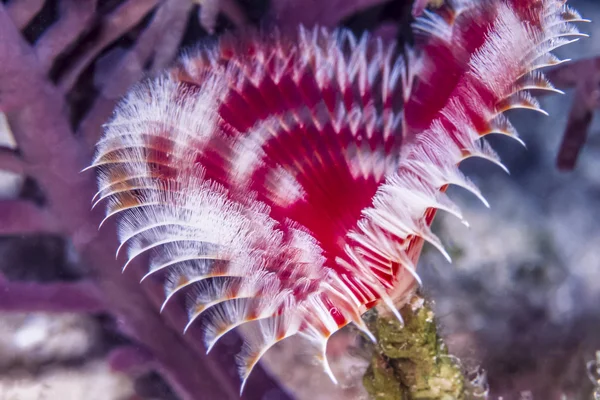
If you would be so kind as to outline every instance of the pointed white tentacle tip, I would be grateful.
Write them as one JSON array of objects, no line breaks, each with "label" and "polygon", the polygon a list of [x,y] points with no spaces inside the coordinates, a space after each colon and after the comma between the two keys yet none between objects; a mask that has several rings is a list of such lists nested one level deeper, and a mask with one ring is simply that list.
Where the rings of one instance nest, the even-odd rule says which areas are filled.
[{"label": "pointed white tentacle tip", "polygon": [[415,272],[413,275],[420,289],[421,288],[423,287],[423,283],[422,280],[419,275]]},{"label": "pointed white tentacle tip", "polygon": [[[567,46],[576,42],[580,40],[582,38],[580,37],[576,37],[576,38],[569,40],[565,41],[565,42],[558,45],[552,48],[551,50],[554,50],[560,47],[562,47]],[[578,34],[577,36],[579,36]],[[570,59],[569,60],[570,62]]]},{"label": "pointed white tentacle tip", "polygon": [[224,336],[228,333],[233,330],[238,326],[242,324],[238,323],[230,326],[226,329],[220,333],[217,334],[212,340],[205,342],[205,345],[207,349],[205,354],[209,354],[209,353],[219,341]]},{"label": "pointed white tentacle tip", "polygon": [[460,220],[460,221],[465,227],[470,228],[470,226],[469,222],[463,219]]},{"label": "pointed white tentacle tip", "polygon": [[531,110],[542,114],[546,116],[550,116],[549,115],[546,111],[541,108],[534,106],[526,104],[514,104],[502,111],[506,111],[514,109],[520,109]]},{"label": "pointed white tentacle tip", "polygon": [[514,135],[511,135],[509,136],[519,143],[525,150],[527,150],[527,146],[525,142],[518,136]]},{"label": "pointed white tentacle tip", "polygon": [[327,362],[327,367],[325,371],[326,373],[329,377],[330,378],[334,385],[338,385],[338,381],[337,379],[331,370]]},{"label": "pointed white tentacle tip", "polygon": [[127,268],[131,263],[135,257],[136,256],[129,258],[124,265],[122,269],[122,272],[125,272]]},{"label": "pointed white tentacle tip", "polygon": [[435,207],[438,208],[438,209],[446,212],[460,220],[463,220],[463,216],[460,210],[458,209],[454,209],[450,207],[444,207],[440,205],[436,205]]},{"label": "pointed white tentacle tip", "polygon": [[383,299],[382,299],[385,305],[392,313],[398,321],[402,327],[405,325],[403,318],[400,313],[396,308],[392,301],[388,296],[384,296]]},{"label": "pointed white tentacle tip", "polygon": [[420,277],[412,266],[403,264],[403,268],[407,270],[413,277],[419,286],[420,287],[422,287],[423,286],[422,281]]},{"label": "pointed white tentacle tip", "polygon": [[326,343],[323,350],[323,355],[319,358],[322,358],[321,362],[322,362],[324,368],[324,372],[328,375],[332,382],[336,385],[338,385],[338,381],[333,372],[329,364],[326,353],[325,354],[326,345]]},{"label": "pointed white tentacle tip", "polygon": [[494,162],[494,164],[501,168],[507,175],[511,175],[509,169],[501,162]]},{"label": "pointed white tentacle tip", "polygon": [[159,313],[162,313],[166,307],[169,301],[172,297],[172,294],[171,294],[167,296],[163,302],[160,308]]},{"label": "pointed white tentacle tip", "polygon": [[216,344],[218,340],[219,339],[215,340],[214,340],[209,343],[206,344],[206,354],[208,355],[212,350]]},{"label": "pointed white tentacle tip", "polygon": [[92,210],[96,207],[108,196],[104,196],[98,197],[100,194],[100,192],[98,192],[94,197],[92,200],[93,203],[91,208]]},{"label": "pointed white tentacle tip", "polygon": [[477,196],[482,203],[483,203],[486,208],[491,208],[489,203],[482,194],[477,195]]},{"label": "pointed white tentacle tip", "polygon": [[[153,270],[150,270],[152,271],[149,271],[145,274],[143,276],[140,280],[140,283],[142,283],[148,278],[155,272],[157,271]],[[169,299],[171,295],[169,295],[165,301],[165,302]]]},{"label": "pointed white tentacle tip", "polygon": [[[449,263],[452,263],[452,260],[449,254],[444,247],[442,243],[438,240],[428,240],[423,237],[426,241],[435,247]],[[416,275],[416,270],[413,275],[413,276]]]},{"label": "pointed white tentacle tip", "polygon": [[95,168],[98,165],[94,164],[92,164],[79,171],[79,173],[83,173]]},{"label": "pointed white tentacle tip", "polygon": [[373,343],[375,344],[377,343],[377,339],[376,338],[373,334],[368,328],[362,319],[359,321],[353,321],[354,325]]},{"label": "pointed white tentacle tip", "polygon": [[452,264],[452,259],[450,255],[447,251],[443,246],[439,246],[438,249],[440,252],[448,262],[448,263]]},{"label": "pointed white tentacle tip", "polygon": [[99,230],[101,229],[104,224],[113,214],[112,213],[108,215],[100,222],[98,229]]},{"label": "pointed white tentacle tip", "polygon": [[[193,316],[188,322],[184,328],[183,330],[183,334],[185,335],[190,327],[191,327],[194,322],[195,322],[196,316]],[[208,355],[208,351],[207,349],[207,353]]]},{"label": "pointed white tentacle tip", "polygon": [[242,378],[242,380],[240,388],[240,393],[239,391],[240,397],[244,394],[243,393],[244,389],[249,376],[249,374]]},{"label": "pointed white tentacle tip", "polygon": [[122,242],[118,247],[115,253],[115,257],[118,258],[120,254],[120,253],[127,241],[128,240],[126,240]]},{"label": "pointed white tentacle tip", "polygon": [[530,69],[530,71],[544,68],[551,67],[555,67],[572,61],[572,59],[568,58],[569,59],[558,60],[554,62],[551,62],[544,64],[537,65]]},{"label": "pointed white tentacle tip", "polygon": [[92,201],[92,203],[96,202],[96,200],[100,194],[101,190],[99,190],[99,191],[95,193],[91,201]]},{"label": "pointed white tentacle tip", "polygon": [[523,90],[542,90],[547,92],[554,93],[561,95],[565,95],[565,92],[561,90],[551,86],[527,86],[529,87],[524,87]]},{"label": "pointed white tentacle tip", "polygon": [[461,187],[465,189],[471,193],[475,196],[483,203],[486,208],[490,208],[490,206],[488,202],[479,190],[475,186],[471,187],[468,185],[458,185]]}]

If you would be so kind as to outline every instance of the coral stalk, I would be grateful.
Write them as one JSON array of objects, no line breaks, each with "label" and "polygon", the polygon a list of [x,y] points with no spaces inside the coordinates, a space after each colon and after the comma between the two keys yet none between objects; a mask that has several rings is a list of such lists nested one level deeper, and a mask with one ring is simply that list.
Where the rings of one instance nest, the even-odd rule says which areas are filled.
[{"label": "coral stalk", "polygon": [[363,381],[365,387],[374,400],[415,400],[419,399],[438,400],[464,400],[465,378],[460,366],[454,358],[448,355],[447,349],[437,332],[437,327],[432,308],[421,298],[416,296],[399,311],[406,323],[402,326],[396,319],[379,315],[375,312],[371,312],[365,317],[370,328],[376,337],[378,344],[370,366],[365,375]]}]

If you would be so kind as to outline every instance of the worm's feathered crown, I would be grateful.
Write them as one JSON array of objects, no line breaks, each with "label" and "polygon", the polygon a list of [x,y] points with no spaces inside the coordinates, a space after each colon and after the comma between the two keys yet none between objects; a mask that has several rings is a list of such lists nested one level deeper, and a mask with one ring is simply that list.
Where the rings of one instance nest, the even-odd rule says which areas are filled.
[{"label": "worm's feathered crown", "polygon": [[107,217],[119,215],[120,249],[127,247],[130,261],[143,254],[149,257],[148,277],[164,280],[165,304],[175,297],[186,298],[190,324],[204,323],[207,349],[234,327],[249,322],[252,328],[238,361],[244,383],[256,362],[274,343],[297,333],[309,339],[329,375],[325,352],[328,337],[351,321],[370,336],[360,316],[379,302],[397,314],[395,302],[413,289],[419,280],[415,266],[424,240],[447,253],[429,227],[438,208],[461,217],[460,211],[444,193],[449,183],[465,187],[485,201],[475,186],[458,171],[457,163],[475,155],[502,164],[481,136],[495,132],[518,137],[502,112],[512,108],[539,108],[529,89],[554,90],[538,69],[561,62],[549,52],[580,34],[571,23],[582,19],[559,0],[452,0],[434,13],[429,13],[415,21],[416,46],[398,58],[395,47],[364,34],[359,40],[346,30],[301,29],[293,36],[248,34],[223,38],[216,44],[183,58],[180,64],[160,78],[138,85],[121,103],[98,145],[93,167],[97,167],[99,191],[94,201],[107,203]]}]

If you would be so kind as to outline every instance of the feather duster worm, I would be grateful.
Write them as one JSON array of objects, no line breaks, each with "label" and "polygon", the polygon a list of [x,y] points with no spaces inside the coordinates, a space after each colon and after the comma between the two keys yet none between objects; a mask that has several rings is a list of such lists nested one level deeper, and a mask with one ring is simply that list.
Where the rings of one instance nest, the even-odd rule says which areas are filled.
[{"label": "feather duster worm", "polygon": [[572,23],[583,19],[560,0],[452,0],[433,13],[428,11],[414,23],[416,46],[397,57],[396,49],[364,34],[359,40],[346,30],[302,29],[292,36],[248,34],[243,37],[229,36],[188,56],[162,77],[139,85],[122,101],[100,141],[92,167],[97,167],[99,189],[94,203],[106,202],[108,218],[119,214],[120,250],[127,247],[130,261],[142,255],[148,256],[149,270],[145,277],[164,280],[165,304],[175,297],[185,298],[190,324],[203,323],[208,350],[227,332],[246,322],[252,327],[238,361],[243,383],[261,356],[275,343],[297,333],[307,338],[330,375],[325,352],[328,337],[351,321],[371,337],[360,316],[378,303],[396,313],[397,302],[420,282],[414,267],[425,240],[447,255],[430,225],[438,208],[462,218],[459,209],[444,193],[449,184],[461,185],[486,202],[478,190],[456,167],[466,157],[481,156],[502,165],[482,136],[495,132],[518,138],[503,112],[515,108],[540,109],[529,89],[555,90],[538,69],[562,62],[549,52],[580,35]]}]

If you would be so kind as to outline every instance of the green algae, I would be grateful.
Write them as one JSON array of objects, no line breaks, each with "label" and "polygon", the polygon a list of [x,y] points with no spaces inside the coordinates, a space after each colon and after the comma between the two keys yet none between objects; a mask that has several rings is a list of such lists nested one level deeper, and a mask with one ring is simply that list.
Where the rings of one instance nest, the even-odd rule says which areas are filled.
[{"label": "green algae", "polygon": [[377,315],[375,310],[366,322],[378,340],[376,352],[363,380],[364,386],[373,399],[380,400],[465,400],[465,379],[460,367],[452,356],[448,355],[447,349],[438,334],[433,312],[428,304],[424,303],[421,298],[416,298],[400,310],[404,323],[403,327],[394,317]]},{"label": "green algae", "polygon": [[399,399],[403,400],[407,399],[404,394],[402,387],[398,383],[397,377],[393,368],[387,364],[387,362],[380,357],[375,356],[370,365],[363,378],[363,385],[374,400],[394,400]]}]

